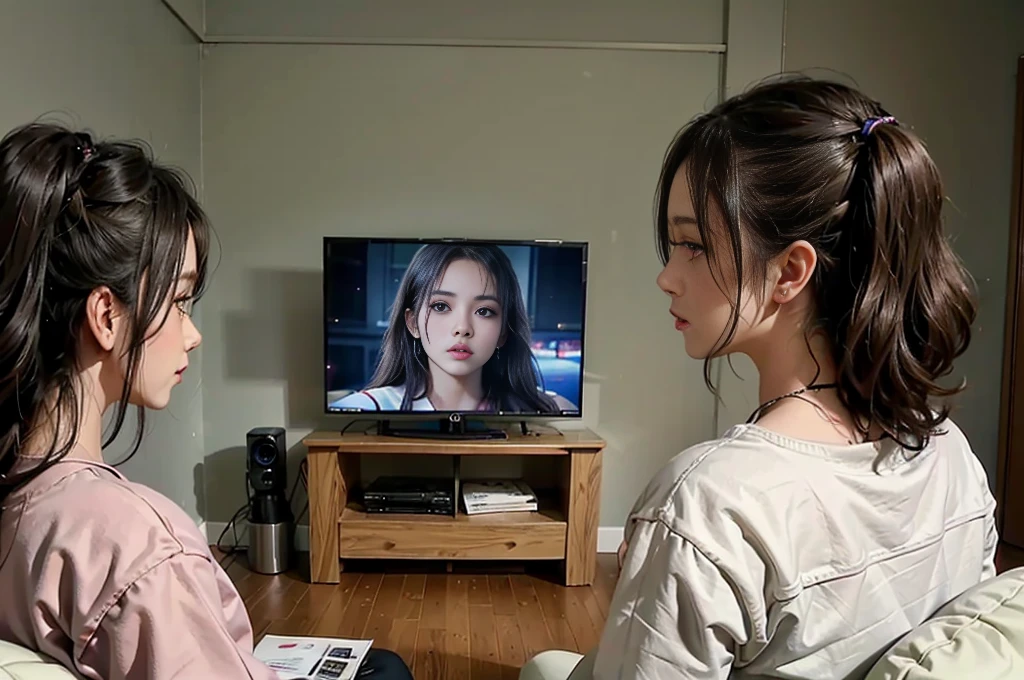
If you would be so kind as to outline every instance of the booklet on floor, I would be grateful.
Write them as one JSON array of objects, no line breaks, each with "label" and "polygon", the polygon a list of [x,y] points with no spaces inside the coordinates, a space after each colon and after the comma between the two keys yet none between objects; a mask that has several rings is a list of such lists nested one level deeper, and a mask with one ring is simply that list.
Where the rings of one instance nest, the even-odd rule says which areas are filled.
[{"label": "booklet on floor", "polygon": [[281,680],[351,680],[364,660],[373,640],[351,640],[332,638],[265,635],[255,647],[254,655],[277,673]]}]

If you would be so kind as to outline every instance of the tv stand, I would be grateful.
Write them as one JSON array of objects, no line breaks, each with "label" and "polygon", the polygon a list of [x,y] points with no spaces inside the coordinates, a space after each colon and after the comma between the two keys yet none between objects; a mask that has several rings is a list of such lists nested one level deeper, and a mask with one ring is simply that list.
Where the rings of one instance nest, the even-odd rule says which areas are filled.
[{"label": "tv stand", "polygon": [[[606,443],[589,430],[569,430],[558,433],[531,431],[521,434],[522,424],[509,424],[502,439],[459,441],[379,435],[368,433],[313,432],[302,441],[307,446],[310,537],[310,574],[312,583],[339,583],[343,560],[355,559],[495,560],[525,561],[549,560],[562,562],[565,585],[590,585],[595,578],[603,449]],[[468,515],[459,506],[453,515],[395,515],[368,513],[362,505],[361,458],[374,455],[455,456],[455,479],[459,479],[459,459],[466,456],[523,456],[525,478],[538,494],[539,511]],[[526,471],[536,461],[537,465],[548,479],[538,484]]]}]

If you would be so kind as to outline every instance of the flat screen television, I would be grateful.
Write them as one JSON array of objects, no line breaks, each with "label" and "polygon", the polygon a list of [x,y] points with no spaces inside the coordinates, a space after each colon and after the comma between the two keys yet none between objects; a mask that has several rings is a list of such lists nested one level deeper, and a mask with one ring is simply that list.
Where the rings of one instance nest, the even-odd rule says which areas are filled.
[{"label": "flat screen television", "polygon": [[326,413],[388,418],[400,415],[437,419],[483,416],[576,418],[581,416],[588,247],[585,242],[325,237],[323,243],[323,280]]}]

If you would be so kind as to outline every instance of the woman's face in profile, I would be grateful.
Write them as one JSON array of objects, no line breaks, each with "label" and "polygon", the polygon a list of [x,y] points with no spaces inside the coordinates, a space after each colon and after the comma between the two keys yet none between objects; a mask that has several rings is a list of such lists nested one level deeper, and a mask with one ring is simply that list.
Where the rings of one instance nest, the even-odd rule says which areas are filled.
[{"label": "woman's face in profile", "polygon": [[406,324],[410,333],[421,340],[425,352],[431,363],[450,375],[467,376],[481,369],[503,342],[504,311],[501,307],[493,279],[481,265],[471,260],[459,259],[449,264],[436,288],[428,293],[423,306],[415,319],[411,310],[406,311]]}]

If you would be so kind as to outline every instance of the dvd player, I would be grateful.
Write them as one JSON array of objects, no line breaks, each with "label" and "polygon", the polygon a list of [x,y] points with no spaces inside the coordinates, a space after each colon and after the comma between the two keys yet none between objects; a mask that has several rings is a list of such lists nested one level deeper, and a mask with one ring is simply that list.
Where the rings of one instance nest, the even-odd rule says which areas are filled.
[{"label": "dvd player", "polygon": [[445,478],[424,478],[401,476],[384,476],[376,479],[364,490],[363,503],[368,512],[390,512],[408,514],[422,513],[431,514],[454,514],[454,480]]}]

